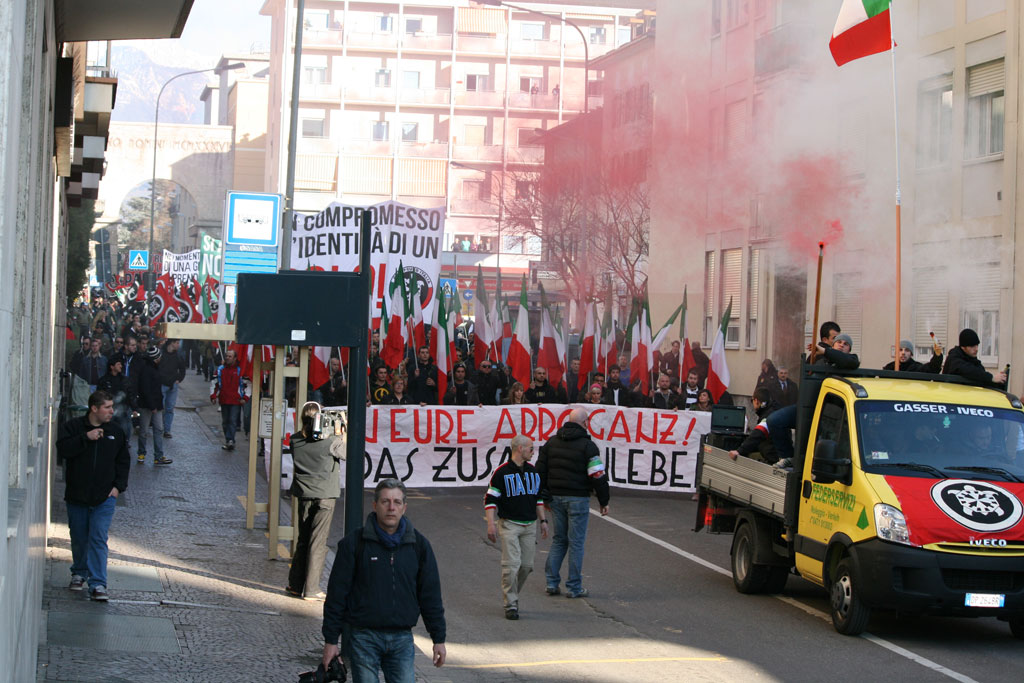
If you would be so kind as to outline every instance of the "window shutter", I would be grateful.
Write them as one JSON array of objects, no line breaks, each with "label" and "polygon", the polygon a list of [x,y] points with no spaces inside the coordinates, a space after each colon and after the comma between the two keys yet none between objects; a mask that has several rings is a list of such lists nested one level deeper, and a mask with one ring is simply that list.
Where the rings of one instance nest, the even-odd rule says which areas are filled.
[{"label": "window shutter", "polygon": [[1000,302],[1000,269],[998,263],[977,264],[971,271],[971,277],[965,287],[962,297],[961,307],[963,311],[998,311]]},{"label": "window shutter", "polygon": [[760,249],[750,249],[750,256],[748,282],[748,318],[754,320],[758,319],[759,301]]},{"label": "window shutter", "polygon": [[733,306],[731,319],[739,318],[742,274],[742,249],[722,250],[722,292],[721,305],[723,314],[731,299]]},{"label": "window shutter", "polygon": [[714,295],[716,278],[715,273],[716,268],[715,255],[715,251],[707,251],[705,259],[704,308],[704,316],[710,318],[714,316]]},{"label": "window shutter", "polygon": [[976,97],[990,93],[1004,90],[1004,60],[1001,59],[979,65],[968,69],[968,97]]},{"label": "window shutter", "polygon": [[835,312],[834,319],[839,325],[843,333],[848,334],[853,341],[853,353],[861,353],[863,311],[861,293],[862,287],[861,283],[862,279],[860,273],[844,273],[836,275],[835,282],[834,308]]},{"label": "window shutter", "polygon": [[952,88],[953,84],[953,80],[952,73],[949,73],[940,75],[921,81],[919,85],[919,91],[938,90]]},{"label": "window shutter", "polygon": [[725,137],[724,141],[726,156],[730,155],[743,148],[745,144],[746,131],[745,122],[745,101],[741,100],[727,105],[725,112]]},{"label": "window shutter", "polygon": [[945,347],[950,344],[948,325],[948,289],[946,284],[947,272],[945,268],[920,268],[914,270],[913,279],[914,335],[912,342],[918,349],[932,346],[931,332],[935,333],[937,341]]}]

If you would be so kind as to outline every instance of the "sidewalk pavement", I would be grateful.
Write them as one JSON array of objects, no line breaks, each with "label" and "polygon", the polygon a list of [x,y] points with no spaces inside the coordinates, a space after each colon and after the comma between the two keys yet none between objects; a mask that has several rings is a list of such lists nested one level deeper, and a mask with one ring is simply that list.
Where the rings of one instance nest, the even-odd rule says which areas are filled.
[{"label": "sidewalk pavement", "polygon": [[[165,452],[174,464],[157,468],[152,462],[152,443],[145,464],[135,463],[136,441],[132,438],[132,468],[127,491],[119,497],[109,537],[109,603],[90,602],[86,593],[67,590],[71,556],[60,470],[52,488],[52,517],[42,604],[44,628],[39,645],[38,681],[296,681],[299,673],[316,667],[322,652],[322,603],[307,602],[285,595],[288,560],[267,561],[266,515],[256,516],[256,530],[246,530],[244,507],[248,443],[240,429],[235,452],[221,451],[220,413],[209,401],[208,384],[190,370],[179,393],[171,439],[165,439]],[[427,655],[417,652],[417,679],[435,680]],[[262,459],[257,480],[257,501],[268,499]]]}]

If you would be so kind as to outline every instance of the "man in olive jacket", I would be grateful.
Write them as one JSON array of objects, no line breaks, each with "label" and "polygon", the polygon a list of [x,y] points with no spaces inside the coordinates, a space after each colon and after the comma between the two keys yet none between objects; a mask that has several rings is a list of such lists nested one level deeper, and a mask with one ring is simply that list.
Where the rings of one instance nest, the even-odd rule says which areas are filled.
[{"label": "man in olive jacket", "polygon": [[290,492],[299,499],[297,528],[298,534],[286,588],[289,594],[309,600],[324,600],[325,594],[319,589],[326,558],[328,537],[336,500],[340,495],[340,460],[344,459],[344,442],[339,436],[318,434],[316,427],[321,408],[316,402],[309,402],[304,405],[301,412],[302,431],[291,436],[290,444],[293,461],[293,481]]},{"label": "man in olive jacket", "polygon": [[70,591],[82,591],[87,580],[91,599],[101,601],[108,600],[107,585],[108,530],[114,513],[117,497],[126,490],[131,462],[124,432],[112,420],[114,412],[112,397],[101,391],[96,391],[88,398],[88,413],[61,425],[56,445],[58,456],[65,465],[65,494],[72,553]]},{"label": "man in olive jacket", "polygon": [[589,498],[592,491],[596,494],[602,515],[607,515],[610,494],[607,474],[597,446],[591,439],[586,427],[588,415],[584,408],[576,408],[571,411],[567,422],[540,448],[536,469],[541,479],[540,483],[543,500],[549,505],[554,523],[552,541],[545,569],[548,595],[559,595],[561,565],[567,552],[569,556],[568,576],[566,582],[566,598],[578,598],[588,596],[588,590],[582,586],[581,574],[584,552],[584,546],[589,516]]}]

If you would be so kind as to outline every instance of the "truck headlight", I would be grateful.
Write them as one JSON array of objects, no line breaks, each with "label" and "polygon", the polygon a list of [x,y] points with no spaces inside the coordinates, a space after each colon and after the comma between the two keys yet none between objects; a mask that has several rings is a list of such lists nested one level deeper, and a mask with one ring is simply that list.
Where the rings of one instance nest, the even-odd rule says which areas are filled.
[{"label": "truck headlight", "polygon": [[896,508],[887,504],[879,503],[874,506],[874,514],[876,534],[880,539],[892,542],[910,545],[909,533],[903,513]]}]

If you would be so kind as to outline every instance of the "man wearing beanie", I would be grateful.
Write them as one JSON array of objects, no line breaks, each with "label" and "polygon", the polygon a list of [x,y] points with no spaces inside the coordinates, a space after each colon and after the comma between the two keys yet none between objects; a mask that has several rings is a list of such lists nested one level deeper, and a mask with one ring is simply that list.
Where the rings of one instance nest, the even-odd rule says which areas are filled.
[{"label": "man wearing beanie", "polygon": [[[913,359],[913,355],[914,347],[910,340],[900,340],[899,357],[900,371],[938,374],[941,370],[943,357],[943,352],[941,347],[936,341],[933,345],[933,356],[927,364],[923,364],[918,362]],[[893,361],[884,366],[885,370],[895,370],[895,362]]]},{"label": "man wearing beanie", "polygon": [[140,464],[145,462],[147,446],[147,431],[152,428],[154,452],[156,465],[168,465],[173,461],[163,455],[163,422],[162,418],[163,402],[162,387],[158,366],[162,357],[162,351],[157,347],[151,347],[144,353],[144,362],[139,370],[138,381],[138,404],[140,416],[140,423],[138,435],[138,454],[137,459]]},{"label": "man wearing beanie", "polygon": [[844,333],[835,337],[831,347],[826,341],[819,342],[819,346],[823,349],[822,355],[815,360],[815,364],[821,364],[830,365],[838,369],[857,369],[860,364],[858,356],[852,352],[852,339],[849,335]]},{"label": "man wearing beanie", "polygon": [[951,349],[941,374],[949,374],[961,376],[969,380],[996,388],[1004,389],[1006,385],[1006,372],[1000,372],[995,375],[986,371],[977,356],[979,351],[980,339],[974,329],[966,328],[960,332],[958,347]]}]

